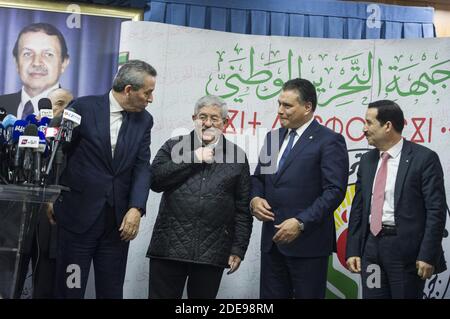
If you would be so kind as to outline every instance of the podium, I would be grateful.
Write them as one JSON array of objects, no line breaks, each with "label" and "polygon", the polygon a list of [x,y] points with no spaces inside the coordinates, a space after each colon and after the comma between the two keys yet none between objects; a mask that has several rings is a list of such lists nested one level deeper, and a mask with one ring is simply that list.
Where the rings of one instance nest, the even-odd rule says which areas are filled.
[{"label": "podium", "polygon": [[40,209],[47,203],[51,203],[55,202],[61,191],[67,189],[60,186],[39,187],[32,185],[0,185],[0,299],[20,298],[19,275],[23,255],[30,253],[36,221],[39,213],[45,213]]}]

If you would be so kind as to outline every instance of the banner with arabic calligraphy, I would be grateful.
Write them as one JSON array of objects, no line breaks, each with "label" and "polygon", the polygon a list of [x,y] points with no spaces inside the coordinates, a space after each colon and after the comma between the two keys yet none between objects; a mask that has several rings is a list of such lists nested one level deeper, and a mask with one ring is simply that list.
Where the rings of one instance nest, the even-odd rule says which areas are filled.
[{"label": "banner with arabic calligraphy", "polygon": [[[154,102],[149,110],[154,116],[155,124],[152,134],[152,155],[156,152],[169,137],[186,133],[193,128],[191,117],[196,100],[207,93],[221,96],[228,103],[230,123],[225,130],[226,137],[246,149],[253,172],[265,133],[280,126],[277,116],[277,99],[284,81],[301,76],[310,80],[316,85],[319,100],[316,115],[318,121],[340,133],[346,138],[350,160],[350,179],[346,198],[334,214],[338,239],[338,253],[330,258],[327,291],[327,298],[360,298],[360,278],[345,269],[344,250],[347,234],[348,216],[354,194],[354,186],[359,159],[369,147],[362,132],[368,102],[385,98],[397,101],[407,117],[403,137],[431,148],[439,154],[445,173],[447,199],[450,196],[450,39],[390,40],[347,40],[245,35],[205,30],[148,22],[124,22],[122,26],[120,50],[122,59],[142,59],[153,65],[159,73]],[[238,272],[223,279],[218,298],[259,298],[259,264],[260,223],[254,222],[254,229],[246,258]],[[151,193],[148,204],[148,217],[143,222],[143,231],[131,248],[125,290],[126,297],[138,298],[146,296],[148,269],[142,262],[150,237],[159,202],[159,195]],[[424,298],[450,298],[448,271],[427,281]],[[450,260],[449,224],[448,217],[444,244],[446,259]]]}]

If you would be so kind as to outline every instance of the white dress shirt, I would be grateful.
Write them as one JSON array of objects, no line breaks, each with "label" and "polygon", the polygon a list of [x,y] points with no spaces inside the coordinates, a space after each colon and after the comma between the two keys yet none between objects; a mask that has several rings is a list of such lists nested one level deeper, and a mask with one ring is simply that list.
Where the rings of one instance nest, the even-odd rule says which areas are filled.
[{"label": "white dress shirt", "polygon": [[34,111],[32,112],[36,115],[39,114],[39,110],[38,105],[39,100],[43,98],[47,98],[48,94],[53,90],[60,87],[59,83],[58,83],[53,86],[32,98],[28,95],[24,88],[22,86],[21,95],[21,101],[18,107],[17,114],[17,119],[21,119],[23,113],[24,107],[27,102],[31,100],[31,102],[33,106]]},{"label": "white dress shirt", "polygon": [[[296,129],[296,136],[294,137],[294,141],[292,147],[292,149],[306,129],[307,129],[314,119],[314,117],[300,127]],[[287,146],[289,139],[289,135],[292,129],[289,129],[284,139],[277,158],[277,168],[278,170],[279,163],[283,153]]]},{"label": "white dress shirt", "polygon": [[[388,225],[395,226],[394,209],[394,204],[395,184],[401,156],[401,152],[403,145],[403,137],[399,142],[386,151],[390,156],[387,163],[387,175],[385,192],[385,196],[383,205],[382,222],[383,225]],[[380,157],[377,167],[377,174],[382,162],[381,157],[382,153],[381,151],[379,155]],[[372,198],[375,184],[375,182],[372,189]]]},{"label": "white dress shirt", "polygon": [[114,157],[114,153],[119,133],[122,123],[123,118],[121,112],[125,110],[120,106],[120,105],[113,95],[111,90],[109,94],[110,106],[110,136],[112,156]]}]

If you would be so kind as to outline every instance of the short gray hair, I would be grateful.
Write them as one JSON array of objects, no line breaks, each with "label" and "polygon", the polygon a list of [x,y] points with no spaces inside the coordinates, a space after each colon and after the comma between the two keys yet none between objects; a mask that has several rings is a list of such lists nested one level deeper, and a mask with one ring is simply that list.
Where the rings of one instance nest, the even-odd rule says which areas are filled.
[{"label": "short gray hair", "polygon": [[215,106],[221,109],[221,111],[222,119],[226,119],[228,115],[228,108],[226,104],[220,97],[212,95],[206,95],[199,99],[196,103],[194,110],[194,115],[197,115],[203,107],[210,106]]},{"label": "short gray hair", "polygon": [[134,91],[141,89],[144,85],[144,74],[146,74],[154,77],[158,76],[156,70],[149,64],[143,61],[139,60],[131,60],[121,66],[114,79],[113,84],[113,90],[117,92],[122,92],[127,85],[131,85]]}]

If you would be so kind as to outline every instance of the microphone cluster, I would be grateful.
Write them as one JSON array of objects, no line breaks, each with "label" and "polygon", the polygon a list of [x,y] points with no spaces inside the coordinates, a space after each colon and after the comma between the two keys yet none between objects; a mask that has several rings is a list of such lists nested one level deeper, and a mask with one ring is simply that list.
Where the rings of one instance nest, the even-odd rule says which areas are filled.
[{"label": "microphone cluster", "polygon": [[39,186],[45,186],[51,184],[58,184],[60,173],[65,160],[61,145],[71,142],[72,138],[73,129],[81,123],[81,116],[72,108],[66,108],[61,116],[53,117],[50,99],[44,98],[39,101],[39,116],[32,114],[27,116],[24,120],[18,119],[13,115],[6,113],[5,109],[0,108],[0,183],[7,184],[31,184]]}]

